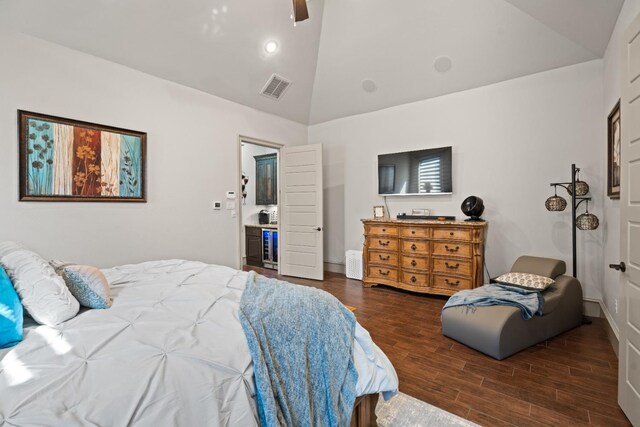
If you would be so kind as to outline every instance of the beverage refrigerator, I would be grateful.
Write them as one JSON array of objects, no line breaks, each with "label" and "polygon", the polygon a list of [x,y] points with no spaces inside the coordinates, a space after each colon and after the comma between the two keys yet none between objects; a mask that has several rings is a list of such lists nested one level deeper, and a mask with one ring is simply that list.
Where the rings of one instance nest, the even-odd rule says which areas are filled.
[{"label": "beverage refrigerator", "polygon": [[262,228],[262,252],[263,266],[266,268],[273,269],[277,270],[278,266],[278,229],[272,229]]}]

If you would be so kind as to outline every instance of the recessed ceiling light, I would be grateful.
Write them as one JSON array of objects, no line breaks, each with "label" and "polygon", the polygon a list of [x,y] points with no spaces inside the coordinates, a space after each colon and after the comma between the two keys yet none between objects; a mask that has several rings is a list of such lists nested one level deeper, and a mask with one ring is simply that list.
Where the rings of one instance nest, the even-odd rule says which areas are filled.
[{"label": "recessed ceiling light", "polygon": [[270,40],[272,41],[268,41],[265,45],[264,48],[267,53],[271,54],[276,52],[278,48],[278,44],[276,41]]},{"label": "recessed ceiling light", "polygon": [[434,63],[434,67],[438,72],[443,73],[450,71],[452,67],[452,59],[446,56],[440,56],[435,59]]},{"label": "recessed ceiling light", "polygon": [[367,79],[362,82],[362,86],[363,90],[369,93],[373,93],[377,90],[377,86],[375,82],[373,80]]}]

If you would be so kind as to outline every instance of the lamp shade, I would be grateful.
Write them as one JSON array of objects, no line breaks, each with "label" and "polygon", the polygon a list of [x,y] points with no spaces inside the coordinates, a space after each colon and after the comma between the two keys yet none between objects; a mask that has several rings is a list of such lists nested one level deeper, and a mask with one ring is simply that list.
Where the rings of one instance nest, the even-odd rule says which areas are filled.
[{"label": "lamp shade", "polygon": [[564,211],[567,205],[567,201],[563,198],[560,196],[555,195],[548,198],[545,203],[545,206],[548,211]]},{"label": "lamp shade", "polygon": [[599,224],[599,219],[593,214],[587,212],[580,215],[576,218],[576,227],[581,230],[594,230],[598,228]]},{"label": "lamp shade", "polygon": [[[577,196],[582,196],[586,195],[589,191],[589,185],[584,181],[577,180],[575,183],[576,195]],[[573,193],[573,184],[568,184],[567,189],[568,193],[571,194]]]}]

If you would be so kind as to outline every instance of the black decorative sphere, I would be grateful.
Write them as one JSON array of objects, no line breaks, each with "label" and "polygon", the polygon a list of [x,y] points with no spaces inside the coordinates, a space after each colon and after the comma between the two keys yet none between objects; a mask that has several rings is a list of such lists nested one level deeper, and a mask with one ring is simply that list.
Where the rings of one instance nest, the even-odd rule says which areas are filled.
[{"label": "black decorative sphere", "polygon": [[461,209],[464,214],[470,217],[467,221],[481,221],[480,217],[484,210],[484,206],[483,201],[480,197],[474,196],[467,197],[462,203]]}]

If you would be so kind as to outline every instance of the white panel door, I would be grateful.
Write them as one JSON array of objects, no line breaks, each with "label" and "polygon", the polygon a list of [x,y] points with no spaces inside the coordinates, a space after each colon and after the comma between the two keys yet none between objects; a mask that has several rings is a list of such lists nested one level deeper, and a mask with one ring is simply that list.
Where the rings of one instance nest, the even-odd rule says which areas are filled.
[{"label": "white panel door", "polygon": [[323,195],[322,172],[322,145],[305,145],[307,146],[285,147],[281,148],[281,181],[280,224],[280,274],[291,276],[323,280]]},{"label": "white panel door", "polygon": [[620,327],[618,399],[621,407],[633,425],[640,426],[640,17],[638,17],[625,33],[621,61],[622,78],[621,99],[621,246],[621,259],[626,265],[626,271],[621,274],[621,323]]}]

